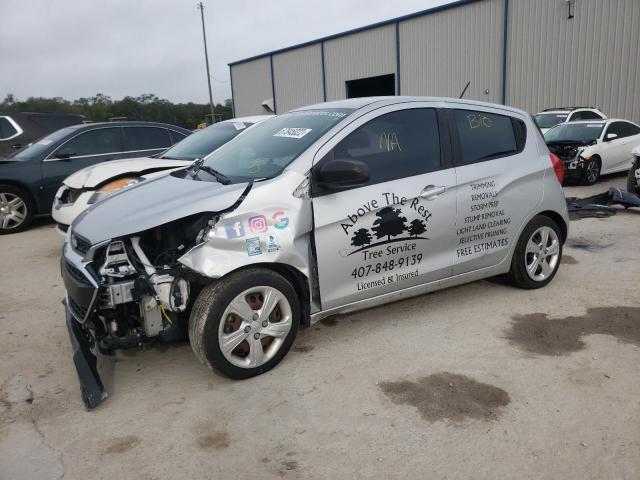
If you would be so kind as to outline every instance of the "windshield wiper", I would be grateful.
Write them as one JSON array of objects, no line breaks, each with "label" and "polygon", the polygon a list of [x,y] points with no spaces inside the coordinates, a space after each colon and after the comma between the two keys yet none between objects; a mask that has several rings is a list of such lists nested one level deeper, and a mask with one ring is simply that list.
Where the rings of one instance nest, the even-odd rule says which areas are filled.
[{"label": "windshield wiper", "polygon": [[196,177],[198,172],[201,170],[215,177],[218,182],[225,185],[230,184],[231,180],[223,174],[219,172],[211,167],[204,165],[204,158],[200,158],[196,160],[187,170],[191,175],[193,179]]}]

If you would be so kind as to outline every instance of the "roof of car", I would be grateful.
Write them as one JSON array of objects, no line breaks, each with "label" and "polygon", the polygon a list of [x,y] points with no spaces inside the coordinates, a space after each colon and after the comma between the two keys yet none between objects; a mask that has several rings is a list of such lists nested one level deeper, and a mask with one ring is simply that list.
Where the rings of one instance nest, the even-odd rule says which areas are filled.
[{"label": "roof of car", "polygon": [[574,124],[583,124],[604,123],[602,124],[608,123],[621,121],[619,122],[625,122],[635,124],[635,122],[625,119],[613,118],[609,118],[607,119],[583,120],[569,122],[567,123]]},{"label": "roof of car", "polygon": [[163,123],[155,122],[133,121],[114,121],[110,122],[99,122],[83,124],[74,125],[66,128],[72,129],[76,130],[83,129],[89,130],[95,128],[99,128],[109,126],[109,127],[140,126],[153,126],[158,127],[169,128],[181,131],[190,132],[189,130],[175,125]]},{"label": "roof of car", "polygon": [[596,107],[590,106],[583,106],[579,107],[557,107],[549,108],[545,109],[538,113],[558,113],[571,112],[577,110],[594,110],[598,111],[600,110]]},{"label": "roof of car", "polygon": [[365,107],[374,105],[379,106],[391,105],[409,102],[438,102],[464,106],[474,106],[496,108],[515,113],[529,115],[522,110],[502,105],[472,100],[442,97],[412,96],[379,96],[377,97],[363,97],[320,103],[298,108],[291,111],[298,111],[322,109],[338,109],[342,108],[349,109],[359,109]]}]

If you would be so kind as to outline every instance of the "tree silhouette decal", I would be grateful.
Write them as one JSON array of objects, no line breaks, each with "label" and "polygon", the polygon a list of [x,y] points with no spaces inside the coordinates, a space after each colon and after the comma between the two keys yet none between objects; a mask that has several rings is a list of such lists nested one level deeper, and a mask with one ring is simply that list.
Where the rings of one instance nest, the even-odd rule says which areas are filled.
[{"label": "tree silhouette decal", "polygon": [[419,219],[416,219],[411,222],[409,227],[408,232],[411,236],[416,237],[426,232],[426,226],[423,221]]},{"label": "tree silhouette decal", "polygon": [[362,228],[355,232],[351,240],[351,245],[357,247],[367,245],[371,243],[372,237],[368,229]]},{"label": "tree silhouette decal", "polygon": [[392,236],[397,236],[408,230],[408,227],[404,224],[407,220],[406,217],[400,216],[402,210],[389,207],[385,207],[378,211],[376,214],[378,218],[373,223],[372,230],[375,234],[377,238],[382,238],[386,236],[390,242]]}]

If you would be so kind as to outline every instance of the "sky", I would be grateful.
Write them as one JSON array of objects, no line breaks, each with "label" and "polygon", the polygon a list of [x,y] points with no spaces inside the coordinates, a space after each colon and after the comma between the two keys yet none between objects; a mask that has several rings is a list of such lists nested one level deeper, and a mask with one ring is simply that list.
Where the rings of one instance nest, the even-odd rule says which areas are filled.
[{"label": "sky", "polygon": [[[61,97],[71,100],[102,93],[116,99],[148,93],[176,102],[208,103],[208,96],[200,17],[195,0],[0,0],[0,100],[10,93],[23,100],[30,96]],[[231,97],[228,63],[252,56],[451,2],[451,0],[203,0],[214,98],[216,103]]]}]

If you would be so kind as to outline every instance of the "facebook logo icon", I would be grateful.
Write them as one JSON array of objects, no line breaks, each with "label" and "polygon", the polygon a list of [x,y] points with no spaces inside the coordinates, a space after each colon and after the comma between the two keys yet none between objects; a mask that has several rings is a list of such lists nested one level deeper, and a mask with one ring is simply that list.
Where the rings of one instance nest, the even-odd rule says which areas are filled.
[{"label": "facebook logo icon", "polygon": [[242,223],[238,221],[239,222],[227,223],[225,225],[225,229],[227,238],[231,239],[238,238],[245,236],[245,232]]}]

